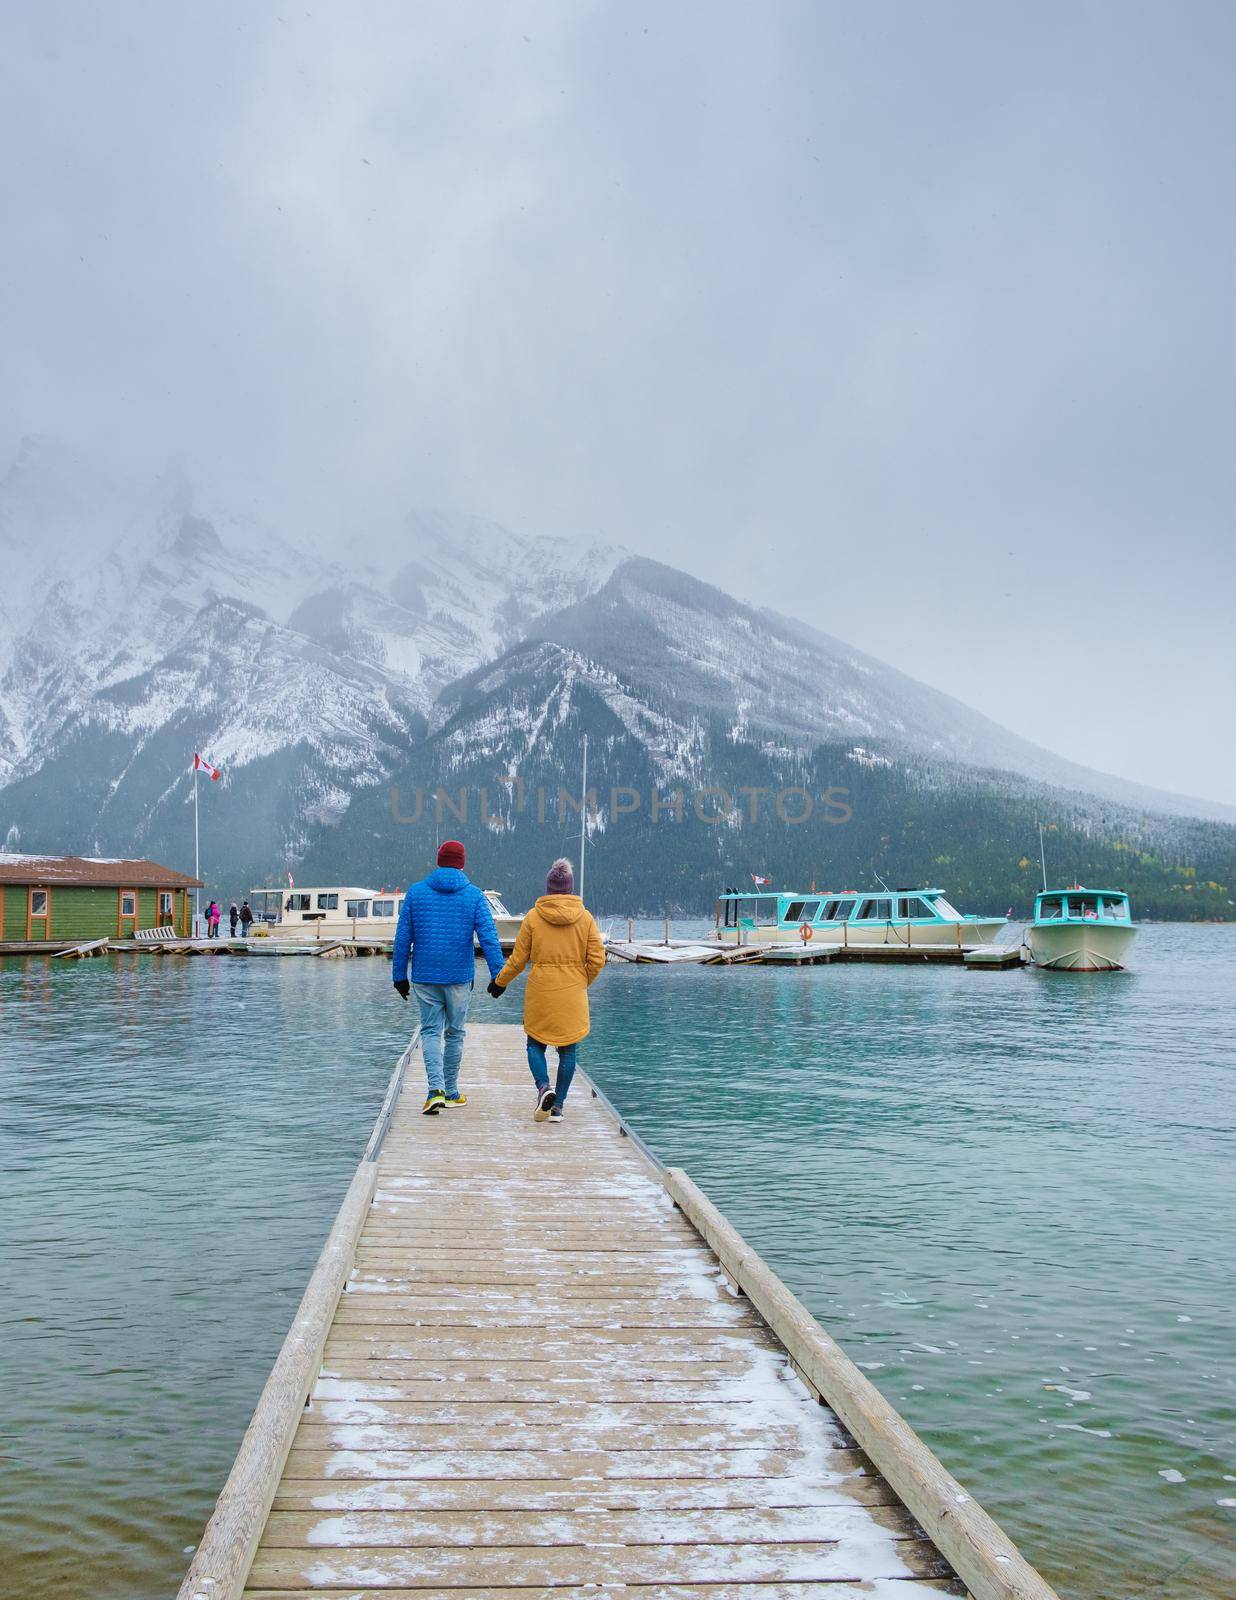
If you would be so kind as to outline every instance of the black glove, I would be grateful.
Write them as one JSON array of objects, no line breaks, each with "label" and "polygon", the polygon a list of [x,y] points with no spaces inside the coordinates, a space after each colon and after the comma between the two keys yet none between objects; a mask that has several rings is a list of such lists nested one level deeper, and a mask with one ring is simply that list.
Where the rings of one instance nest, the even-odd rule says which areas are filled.
[{"label": "black glove", "polygon": [[492,979],[488,986],[487,992],[495,999],[499,999],[505,994],[505,987],[499,984]]},{"label": "black glove", "polygon": [[404,1001],[408,1001],[410,990],[410,985],[407,979],[394,980],[393,986]]}]

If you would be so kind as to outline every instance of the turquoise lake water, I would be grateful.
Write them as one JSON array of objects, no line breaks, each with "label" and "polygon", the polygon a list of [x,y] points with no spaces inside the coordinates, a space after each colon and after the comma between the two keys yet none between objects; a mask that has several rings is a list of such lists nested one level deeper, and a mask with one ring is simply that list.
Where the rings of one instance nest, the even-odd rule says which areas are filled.
[{"label": "turquoise lake water", "polygon": [[[1141,931],[1129,974],[1079,975],[851,966],[802,970],[608,967],[594,993],[594,1030],[582,1062],[663,1159],[686,1167],[1065,1595],[1087,1600],[1215,1600],[1235,1594],[1236,1448],[1236,928],[1152,926]],[[0,1589],[34,1600],[90,1593],[94,1600],[140,1600],[172,1593],[223,1479],[363,1144],[410,1022],[380,963],[117,957],[80,964],[0,961]],[[479,1020],[517,1020],[518,1010],[477,995]]]}]

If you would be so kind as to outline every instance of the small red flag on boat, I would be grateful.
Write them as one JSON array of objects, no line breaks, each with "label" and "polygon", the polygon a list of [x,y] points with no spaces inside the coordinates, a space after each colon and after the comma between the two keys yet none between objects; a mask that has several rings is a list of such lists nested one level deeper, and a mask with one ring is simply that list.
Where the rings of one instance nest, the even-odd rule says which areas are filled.
[{"label": "small red flag on boat", "polygon": [[772,881],[771,876],[764,876],[754,873],[749,874],[757,888],[763,886],[771,885]]},{"label": "small red flag on boat", "polygon": [[193,762],[193,769],[205,772],[214,781],[218,781],[221,776],[220,770],[195,751]]}]

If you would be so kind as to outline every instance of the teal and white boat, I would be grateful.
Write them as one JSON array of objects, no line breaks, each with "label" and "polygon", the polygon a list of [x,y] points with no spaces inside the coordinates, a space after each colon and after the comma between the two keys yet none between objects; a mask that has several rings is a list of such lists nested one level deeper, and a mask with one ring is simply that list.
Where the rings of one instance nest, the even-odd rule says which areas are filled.
[{"label": "teal and white boat", "polygon": [[780,943],[797,940],[846,945],[954,946],[961,947],[990,943],[1005,924],[1005,918],[963,914],[954,908],[940,888],[881,889],[870,891],[833,891],[811,894],[726,891],[716,902],[716,938],[725,943]]},{"label": "teal and white boat", "polygon": [[1026,937],[1034,965],[1050,970],[1088,972],[1122,970],[1129,947],[1138,929],[1132,921],[1128,894],[1110,889],[1094,890],[1075,884],[1066,889],[1041,891],[1036,897],[1033,920]]}]

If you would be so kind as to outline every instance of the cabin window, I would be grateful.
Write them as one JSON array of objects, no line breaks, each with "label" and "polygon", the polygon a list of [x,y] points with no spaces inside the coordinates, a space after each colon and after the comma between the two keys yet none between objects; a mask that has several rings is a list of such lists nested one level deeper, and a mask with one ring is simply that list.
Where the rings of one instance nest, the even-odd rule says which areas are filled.
[{"label": "cabin window", "polygon": [[1098,896],[1089,895],[1069,896],[1069,914],[1074,917],[1089,920],[1097,920],[1099,913]]},{"label": "cabin window", "polygon": [[285,910],[290,911],[308,912],[311,908],[312,895],[305,893],[289,894],[285,903]]},{"label": "cabin window", "polygon": [[509,911],[499,896],[494,891],[487,891],[485,897],[494,915],[506,917],[510,915]]},{"label": "cabin window", "polygon": [[381,917],[386,918],[393,917],[395,913],[394,908],[395,904],[393,899],[381,899],[372,902],[372,916],[376,918]]},{"label": "cabin window", "polygon": [[339,897],[337,891],[328,893],[318,893],[317,898],[317,909],[322,910],[338,910]]},{"label": "cabin window", "polygon": [[1048,897],[1040,900],[1037,915],[1040,921],[1059,919],[1064,915],[1063,903],[1061,897]]},{"label": "cabin window", "polygon": [[892,898],[880,897],[873,897],[862,900],[858,912],[858,920],[865,920],[889,921],[892,917]]},{"label": "cabin window", "polygon": [[1105,900],[1103,904],[1103,917],[1108,920],[1128,920],[1128,909],[1127,902],[1122,900]]},{"label": "cabin window", "polygon": [[830,899],[824,902],[823,910],[819,920],[824,921],[844,921],[848,919],[854,904],[852,899]]},{"label": "cabin window", "polygon": [[32,888],[29,892],[29,917],[38,919],[47,917],[49,913],[49,891],[45,889],[36,889]]},{"label": "cabin window", "polygon": [[899,901],[898,915],[905,919],[928,918],[934,919],[934,911],[931,905],[918,896],[902,897]]},{"label": "cabin window", "polygon": [[136,914],[136,892],[132,890],[122,890],[120,897],[120,916],[125,919],[135,918]]},{"label": "cabin window", "polygon": [[788,923],[799,921],[803,916],[805,904],[804,900],[798,900],[790,903],[787,908],[783,920]]},{"label": "cabin window", "polygon": [[364,899],[351,899],[346,901],[346,914],[348,918],[359,919],[369,917],[370,900]]},{"label": "cabin window", "polygon": [[804,922],[814,921],[818,912],[821,902],[818,900],[810,900],[805,902],[800,920]]}]

